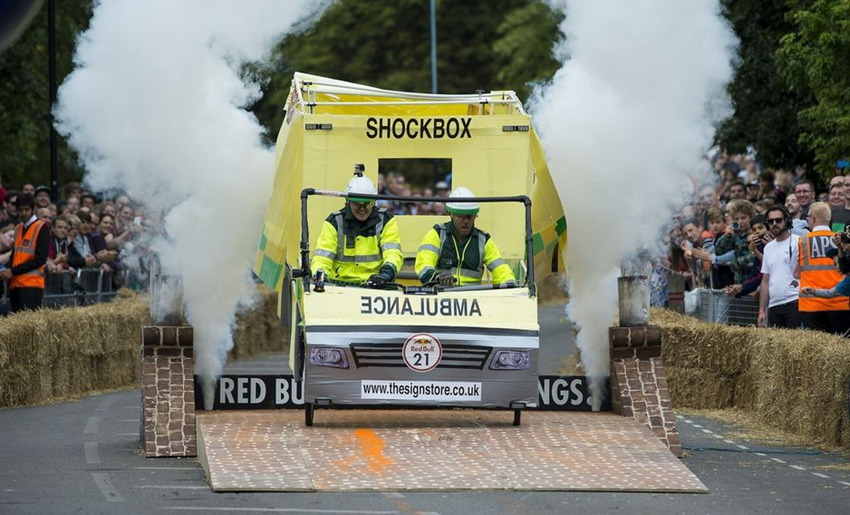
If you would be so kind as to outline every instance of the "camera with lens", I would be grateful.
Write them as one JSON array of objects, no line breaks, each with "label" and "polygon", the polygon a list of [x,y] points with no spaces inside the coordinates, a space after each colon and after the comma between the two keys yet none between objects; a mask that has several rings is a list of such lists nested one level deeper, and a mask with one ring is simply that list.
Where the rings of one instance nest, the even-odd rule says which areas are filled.
[{"label": "camera with lens", "polygon": [[841,234],[840,232],[840,241],[844,244],[850,244],[850,233],[846,232],[842,232]]}]

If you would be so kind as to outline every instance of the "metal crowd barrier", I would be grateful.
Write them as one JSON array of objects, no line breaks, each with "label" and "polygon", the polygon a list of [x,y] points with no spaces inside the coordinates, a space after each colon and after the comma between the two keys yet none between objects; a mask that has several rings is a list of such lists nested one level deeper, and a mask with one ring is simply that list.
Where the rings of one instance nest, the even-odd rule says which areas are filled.
[{"label": "metal crowd barrier", "polygon": [[[86,268],[73,271],[45,274],[45,290],[42,302],[42,308],[59,308],[69,306],[83,306],[110,300],[116,296],[115,277],[112,272],[107,272],[99,268]],[[7,312],[9,308],[8,289],[8,283],[0,280],[0,312]],[[122,270],[117,277],[120,284],[125,284],[128,277],[128,272]]]},{"label": "metal crowd barrier", "polygon": [[75,290],[75,274],[71,272],[64,273],[45,273],[45,290],[42,302],[42,307],[55,307],[72,306],[76,305]]},{"label": "metal crowd barrier", "polygon": [[729,325],[752,326],[757,324],[759,305],[757,298],[746,296],[737,298],[725,294],[723,290],[706,288],[699,289],[698,307],[696,315],[701,320]]}]

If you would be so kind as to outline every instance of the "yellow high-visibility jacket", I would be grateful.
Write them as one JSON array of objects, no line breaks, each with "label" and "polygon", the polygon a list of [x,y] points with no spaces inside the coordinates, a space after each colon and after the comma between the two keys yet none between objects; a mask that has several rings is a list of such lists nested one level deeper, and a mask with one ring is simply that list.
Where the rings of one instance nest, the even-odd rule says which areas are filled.
[{"label": "yellow high-visibility jacket", "polygon": [[384,208],[373,208],[369,218],[362,222],[356,219],[347,206],[340,210],[332,213],[324,221],[311,262],[311,272],[314,276],[318,269],[323,269],[327,278],[354,283],[364,282],[372,275],[386,270],[394,279],[403,262],[398,226],[392,214]]},{"label": "yellow high-visibility jacket", "polygon": [[454,234],[452,221],[442,224],[438,224],[428,231],[420,244],[415,263],[415,270],[422,284],[430,282],[436,273],[446,271],[451,272],[458,285],[479,284],[483,278],[484,265],[488,268],[492,277],[492,282],[497,285],[516,280],[509,266],[501,257],[500,251],[488,233],[477,228],[473,228],[465,243],[460,245]]}]

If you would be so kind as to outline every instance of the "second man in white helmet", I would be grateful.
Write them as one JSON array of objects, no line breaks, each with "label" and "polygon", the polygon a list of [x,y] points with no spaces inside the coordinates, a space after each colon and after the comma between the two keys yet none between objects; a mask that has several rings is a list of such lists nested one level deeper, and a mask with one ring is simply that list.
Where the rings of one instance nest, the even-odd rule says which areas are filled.
[{"label": "second man in white helmet", "polygon": [[465,201],[461,199],[474,197],[473,193],[465,187],[459,187],[451,193],[450,198],[456,200],[446,203],[446,209],[451,217],[451,221],[436,225],[427,232],[420,245],[415,262],[415,271],[422,283],[436,282],[443,286],[475,284],[481,283],[485,265],[491,274],[493,284],[514,284],[516,279],[508,264],[502,259],[498,248],[488,233],[474,226],[479,210],[479,204],[474,201]]}]

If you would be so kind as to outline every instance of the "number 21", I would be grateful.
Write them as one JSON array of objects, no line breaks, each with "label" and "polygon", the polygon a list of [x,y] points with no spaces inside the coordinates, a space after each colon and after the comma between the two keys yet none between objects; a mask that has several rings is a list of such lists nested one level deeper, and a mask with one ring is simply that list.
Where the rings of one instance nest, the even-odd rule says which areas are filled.
[{"label": "number 21", "polygon": [[424,366],[429,366],[429,354],[415,353],[414,356],[415,359],[414,366],[418,366],[416,367],[422,366],[422,360],[424,355]]}]

